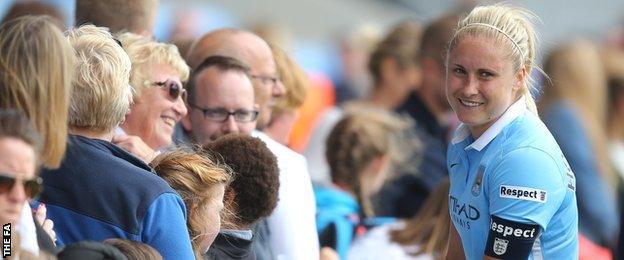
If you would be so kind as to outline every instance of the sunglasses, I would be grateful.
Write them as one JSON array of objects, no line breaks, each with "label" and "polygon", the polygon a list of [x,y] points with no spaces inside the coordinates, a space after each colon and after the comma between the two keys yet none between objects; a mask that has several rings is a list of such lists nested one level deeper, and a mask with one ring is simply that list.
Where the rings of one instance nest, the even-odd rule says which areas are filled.
[{"label": "sunglasses", "polygon": [[166,89],[167,90],[169,95],[172,100],[177,100],[179,96],[183,98],[181,99],[186,102],[187,94],[186,90],[177,82],[172,80],[167,80],[163,82],[153,82],[153,85],[161,87]]},{"label": "sunglasses", "polygon": [[[22,185],[27,196],[32,199],[36,199],[41,193],[43,189],[42,180],[40,177],[38,177],[28,180],[20,180],[21,184]],[[6,173],[0,173],[0,194],[8,193],[13,189],[18,181],[15,177]]]}]

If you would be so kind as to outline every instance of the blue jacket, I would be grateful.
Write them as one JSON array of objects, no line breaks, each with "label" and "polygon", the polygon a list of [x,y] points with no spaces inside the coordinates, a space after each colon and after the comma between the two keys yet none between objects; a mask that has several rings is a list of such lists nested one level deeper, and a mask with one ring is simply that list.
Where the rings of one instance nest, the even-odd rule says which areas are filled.
[{"label": "blue jacket", "polygon": [[44,181],[44,191],[40,200],[45,203],[48,211],[48,217],[54,221],[59,245],[86,240],[101,241],[110,238],[121,238],[145,243],[155,248],[166,259],[194,259],[186,222],[186,211],[184,203],[176,192],[163,180],[152,172],[151,168],[142,161],[109,142],[79,136],[69,135],[65,157],[60,168],[53,170],[44,169],[41,174]]},{"label": "blue jacket", "polygon": [[609,193],[609,188],[598,169],[595,156],[591,149],[592,145],[579,118],[570,103],[562,101],[552,104],[543,115],[544,122],[558,143],[577,179],[577,189],[576,193],[579,213],[579,231],[596,244],[611,247],[615,246],[619,227],[619,218],[616,208],[616,201],[613,194]]},{"label": "blue jacket", "polygon": [[354,197],[343,191],[334,188],[319,186],[315,186],[314,191],[317,207],[317,227],[321,247],[327,246],[335,249],[340,256],[340,259],[346,259],[347,253],[355,237],[362,234],[367,230],[374,227],[396,221],[396,218],[386,217],[376,217],[364,219],[360,219],[360,207]]}]

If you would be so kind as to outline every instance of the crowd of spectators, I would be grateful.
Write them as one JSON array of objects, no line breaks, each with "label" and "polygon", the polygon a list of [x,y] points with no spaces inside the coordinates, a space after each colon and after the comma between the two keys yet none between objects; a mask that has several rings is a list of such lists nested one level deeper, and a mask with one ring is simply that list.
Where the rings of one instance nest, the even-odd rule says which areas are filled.
[{"label": "crowd of spectators", "polygon": [[[276,40],[242,28],[219,28],[188,42],[159,42],[151,35],[157,16],[158,0],[76,0],[75,24],[66,28],[59,10],[38,1],[16,2],[0,23],[0,224],[11,224],[11,259],[441,259],[446,255],[450,228],[447,147],[459,122],[446,99],[446,49],[465,10],[445,14],[425,24],[414,21],[400,22],[381,38],[358,43],[366,57],[359,65],[369,71],[344,76],[366,89],[325,89]],[[576,177],[580,258],[612,259],[623,255],[624,165],[624,48],[579,39],[554,48],[546,56],[540,90],[534,93],[541,118],[556,140]]]}]

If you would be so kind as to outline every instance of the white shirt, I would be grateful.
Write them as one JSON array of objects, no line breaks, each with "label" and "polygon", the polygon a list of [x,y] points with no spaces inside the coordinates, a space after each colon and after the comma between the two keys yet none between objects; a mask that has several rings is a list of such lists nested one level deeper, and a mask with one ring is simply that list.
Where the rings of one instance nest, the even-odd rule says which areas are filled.
[{"label": "white shirt", "polygon": [[320,184],[329,185],[332,183],[330,173],[329,166],[325,156],[326,145],[326,141],[333,128],[342,118],[344,113],[342,109],[338,107],[331,107],[324,112],[315,125],[308,144],[303,153],[308,163],[307,168],[313,181]]},{"label": "white shirt", "polygon": [[420,254],[416,256],[413,256],[408,253],[419,251],[419,245],[403,246],[390,240],[390,232],[393,230],[402,228],[406,225],[403,221],[397,223],[387,224],[374,228],[355,240],[347,255],[347,260],[374,260],[378,259],[389,260],[404,260],[408,259],[419,260],[427,260],[434,259],[431,255],[425,254]]},{"label": "white shirt", "polygon": [[[21,249],[26,251],[37,256],[39,255],[39,248],[37,240],[36,232],[36,228],[34,222],[35,221],[33,217],[31,208],[28,202],[25,203],[21,212],[19,223],[16,227],[16,231],[20,234],[20,245]],[[20,249],[13,249],[13,252],[16,252]]]},{"label": "white shirt", "polygon": [[277,158],[279,170],[279,177],[280,185],[277,205],[272,214],[268,219],[268,223],[271,234],[271,239],[270,243],[277,259],[308,259],[319,260],[319,246],[315,220],[316,212],[315,201],[310,177],[307,170],[306,161],[304,157],[272,139],[262,132],[254,131],[251,135],[264,141]]},{"label": "white shirt", "polygon": [[[510,106],[502,116],[493,124],[476,140],[471,144],[464,149],[466,150],[473,149],[480,151],[492,141],[496,137],[501,133],[503,129],[518,117],[523,114],[526,110],[526,103],[523,95],[520,99]],[[471,134],[468,126],[462,123],[457,129],[451,142],[452,144],[456,144],[462,141],[466,138]]]}]

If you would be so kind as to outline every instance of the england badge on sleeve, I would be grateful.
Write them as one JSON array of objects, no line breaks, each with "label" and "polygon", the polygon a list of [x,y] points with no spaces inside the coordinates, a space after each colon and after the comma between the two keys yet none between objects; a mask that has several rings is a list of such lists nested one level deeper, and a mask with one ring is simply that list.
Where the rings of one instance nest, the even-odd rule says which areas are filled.
[{"label": "england badge on sleeve", "polygon": [[506,252],[509,241],[504,239],[496,238],[495,239],[493,245],[493,249],[494,253],[498,255],[502,255]]}]

